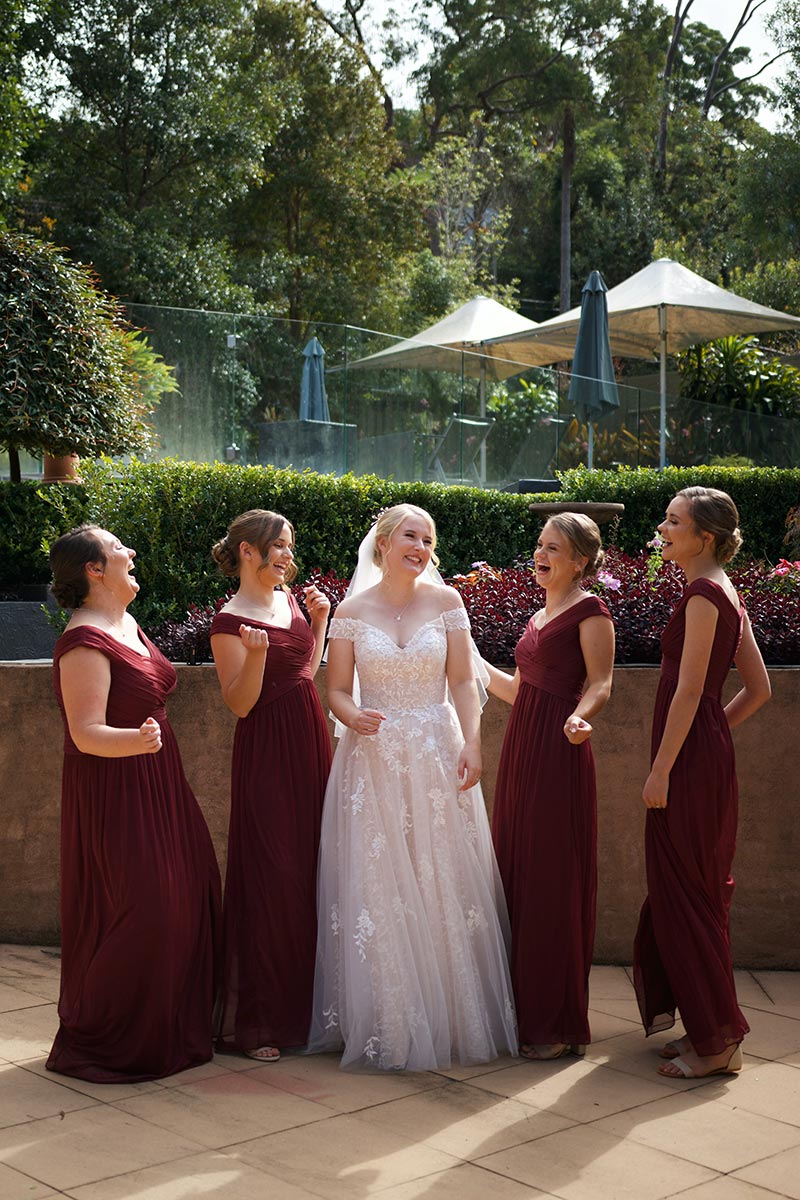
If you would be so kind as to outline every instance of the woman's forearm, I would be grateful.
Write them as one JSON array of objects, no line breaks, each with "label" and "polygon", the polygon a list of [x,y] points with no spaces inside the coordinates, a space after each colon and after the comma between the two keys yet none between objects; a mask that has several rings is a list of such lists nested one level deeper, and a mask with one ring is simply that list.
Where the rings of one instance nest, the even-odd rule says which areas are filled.
[{"label": "woman's forearm", "polygon": [[475,679],[471,677],[450,685],[450,690],[454,707],[455,707],[464,740],[468,744],[478,744],[480,740],[480,707]]},{"label": "woman's forearm", "polygon": [[78,750],[85,754],[106,758],[118,758],[131,757],[151,752],[146,747],[139,729],[118,728],[99,723],[92,723],[76,729],[70,728],[70,735]]},{"label": "woman's forearm", "polygon": [[240,670],[223,692],[223,697],[226,704],[237,717],[242,718],[246,717],[255,705],[261,693],[268,652],[268,648],[248,651]]},{"label": "woman's forearm", "polygon": [[611,694],[611,686],[610,681],[601,681],[587,687],[575,708],[572,714],[588,722],[604,708]]},{"label": "woman's forearm", "polygon": [[481,659],[489,677],[487,689],[492,695],[509,704],[513,704],[517,695],[519,684],[519,674],[510,675],[483,659]]},{"label": "woman's forearm", "polygon": [[315,646],[310,665],[312,677],[316,675],[320,665],[324,651],[327,628],[327,620],[324,620],[316,626],[312,624],[312,630],[315,640]]},{"label": "woman's forearm", "polygon": [[662,738],[651,768],[669,774],[692,726],[700,701],[702,693],[700,689],[688,688],[679,684],[671,702]]}]

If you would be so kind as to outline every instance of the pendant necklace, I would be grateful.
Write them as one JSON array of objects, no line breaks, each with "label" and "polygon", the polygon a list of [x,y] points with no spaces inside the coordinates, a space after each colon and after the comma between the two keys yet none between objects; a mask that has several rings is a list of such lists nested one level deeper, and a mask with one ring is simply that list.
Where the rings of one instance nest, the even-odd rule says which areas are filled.
[{"label": "pendant necklace", "polygon": [[403,615],[414,599],[413,593],[410,598],[397,614],[393,616],[394,621],[399,623]]},{"label": "pendant necklace", "polygon": [[545,607],[545,620],[544,624],[550,623],[560,612],[568,606],[568,602],[573,599],[584,590],[577,586],[569,592],[562,602],[558,605],[552,613],[548,615]]}]

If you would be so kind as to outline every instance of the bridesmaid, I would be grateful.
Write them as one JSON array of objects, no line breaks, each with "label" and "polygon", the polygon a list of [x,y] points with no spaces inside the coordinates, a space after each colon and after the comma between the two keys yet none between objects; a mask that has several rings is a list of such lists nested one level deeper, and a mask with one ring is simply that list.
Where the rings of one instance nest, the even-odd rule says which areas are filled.
[{"label": "bridesmaid", "polygon": [[225,537],[213,547],[212,555],[226,576],[239,576],[239,588],[212,622],[211,645],[224,701],[237,716],[232,765],[232,797],[224,910],[224,975],[215,1024],[222,1041],[261,1062],[277,1062],[281,1048],[305,1045],[310,1021],[316,940],[316,873],[322,803],[331,760],[329,731],[313,681],[322,656],[330,604],[323,593],[311,585],[304,590],[311,628],[287,586],[295,578],[294,529],[283,516],[264,510],[250,510],[233,520]]},{"label": "bridesmaid", "polygon": [[590,1039],[588,1016],[588,983],[594,941],[597,873],[595,771],[590,743],[592,718],[602,709],[610,696],[614,654],[614,627],[604,602],[581,588],[582,581],[596,572],[603,558],[599,528],[583,514],[562,513],[551,517],[542,531],[534,556],[536,579],[546,592],[546,607],[533,615],[515,651],[517,669],[513,678],[488,664],[491,692],[513,706],[502,749],[495,792],[492,833],[509,909],[512,935],[511,969],[519,1028],[520,1054],[532,1060],[551,1060],[572,1052],[581,1055]]},{"label": "bridesmaid", "polygon": [[[687,587],[661,638],[663,656],[653,724],[651,771],[644,787],[648,896],[643,905],[634,950],[634,981],[646,1034],[673,1027],[678,1007],[687,1035],[663,1047],[660,1073],[676,1079],[738,1072],[742,1065],[740,1043],[749,1029],[736,998],[729,938],[729,914],[734,884],[730,874],[735,848],[738,794],[731,730],[752,715],[770,696],[769,679],[743,607],[723,568],[741,546],[737,509],[727,493],[697,485],[683,490],[672,500],[660,527],[663,560],[676,562],[687,578]],[[734,661],[744,686],[723,710],[720,692]]]},{"label": "bridesmaid", "polygon": [[65,725],[62,795],[61,887],[62,969],[58,1032],[46,1066],[50,1070],[98,1083],[137,1082],[159,1078],[205,1062],[212,1057],[213,933],[220,902],[219,873],[208,829],[185,777],[163,703],[177,683],[174,669],[126,611],[139,589],[133,573],[135,552],[106,530],[84,524],[55,541],[50,554],[55,599],[73,614],[54,651],[54,687]]}]

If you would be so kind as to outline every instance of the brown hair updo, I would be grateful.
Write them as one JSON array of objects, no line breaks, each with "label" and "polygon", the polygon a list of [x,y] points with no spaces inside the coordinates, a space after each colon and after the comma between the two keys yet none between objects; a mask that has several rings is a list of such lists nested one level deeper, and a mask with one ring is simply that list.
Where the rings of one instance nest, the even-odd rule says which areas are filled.
[{"label": "brown hair updo", "polygon": [[731,497],[723,491],[718,489],[696,485],[681,490],[676,495],[688,501],[690,517],[699,531],[712,534],[714,538],[714,552],[717,563],[723,565],[732,560],[742,545],[742,537],[739,527],[739,516],[737,508]]},{"label": "brown hair updo", "polygon": [[583,579],[594,576],[601,566],[605,557],[599,528],[595,521],[585,514],[565,512],[553,514],[545,523],[554,527],[571,543],[576,558],[580,557],[588,559],[579,578]]},{"label": "brown hair updo", "polygon": [[435,522],[429,513],[420,507],[409,503],[400,503],[384,510],[379,514],[374,526],[376,541],[374,556],[374,561],[377,566],[382,567],[382,555],[377,543],[379,539],[384,538],[390,542],[393,535],[403,521],[411,517],[424,519],[430,526],[432,541],[431,561],[434,567],[438,567],[440,561],[435,553],[437,537]]},{"label": "brown hair updo", "polygon": [[51,585],[51,591],[57,603],[64,609],[75,610],[81,607],[89,592],[89,581],[85,569],[87,565],[99,563],[105,566],[107,560],[103,546],[98,536],[99,526],[84,524],[62,535],[52,544],[49,554],[49,562],[53,577]]},{"label": "brown hair updo", "polygon": [[[283,515],[267,510],[253,509],[237,516],[229,525],[226,535],[212,547],[211,555],[223,573],[229,577],[240,576],[240,544],[246,542],[257,549],[262,559],[265,560],[270,546],[280,535],[285,524],[291,531],[292,547],[294,547],[295,536],[292,524]],[[297,566],[293,561],[286,570],[284,578],[287,585],[297,577]]]}]

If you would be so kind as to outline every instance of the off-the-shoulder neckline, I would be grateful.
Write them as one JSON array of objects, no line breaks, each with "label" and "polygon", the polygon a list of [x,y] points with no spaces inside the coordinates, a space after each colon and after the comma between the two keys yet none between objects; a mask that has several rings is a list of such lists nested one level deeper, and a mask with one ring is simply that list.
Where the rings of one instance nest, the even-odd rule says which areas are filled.
[{"label": "off-the-shoulder neckline", "polygon": [[701,577],[688,584],[681,599],[685,599],[691,587],[698,583],[704,582],[709,584],[716,588],[723,596],[737,617],[741,619],[745,609],[740,597],[736,594],[739,605],[738,609],[734,604],[724,587],[717,582],[706,577]]},{"label": "off-the-shoulder neckline", "polygon": [[[436,617],[432,618],[418,626],[414,632],[404,645],[397,643],[385,629],[371,622],[366,621],[360,618],[343,616],[339,617],[334,616],[333,620],[350,621],[363,625],[368,628],[376,630],[384,635],[389,642],[399,650],[404,650],[411,644],[422,630],[431,625],[443,620],[444,616],[444,612],[440,612]],[[459,608],[444,611],[460,611]]]},{"label": "off-the-shoulder neckline", "polygon": [[105,630],[88,622],[83,622],[64,632],[64,636],[85,628],[101,634],[116,646],[128,650],[139,658],[152,661],[153,657],[145,635],[137,623],[137,639],[144,649],[143,654],[127,643],[121,641]]},{"label": "off-the-shoulder neckline", "polygon": [[[603,601],[593,593],[587,593],[574,603],[550,619],[545,621],[540,627],[535,622],[536,613],[534,613],[530,619],[531,626],[538,632],[542,632],[567,615],[586,601],[590,599],[599,600],[602,605]],[[536,610],[538,612],[543,610]]]}]

